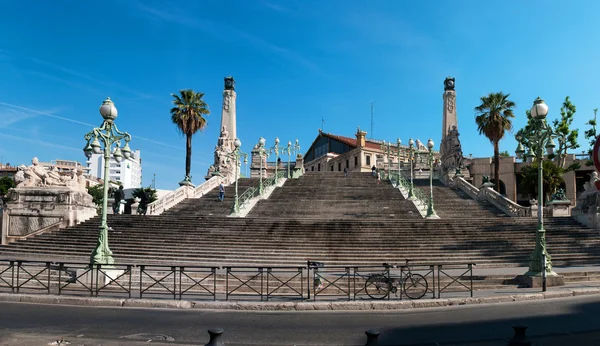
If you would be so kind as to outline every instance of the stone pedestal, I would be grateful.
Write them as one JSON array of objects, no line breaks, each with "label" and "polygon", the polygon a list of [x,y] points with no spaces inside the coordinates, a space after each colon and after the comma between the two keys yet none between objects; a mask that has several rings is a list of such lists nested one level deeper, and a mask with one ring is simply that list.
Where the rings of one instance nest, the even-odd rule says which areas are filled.
[{"label": "stone pedestal", "polygon": [[[532,276],[526,275],[520,275],[516,277],[516,281],[521,285],[526,286],[530,288],[542,288],[542,279],[541,275]],[[552,274],[547,274],[546,279],[546,287],[561,286],[565,285],[564,277],[553,272]]]},{"label": "stone pedestal", "polygon": [[571,215],[571,202],[568,200],[558,200],[556,201],[552,201],[546,204],[550,212],[550,215],[554,217],[570,217]]},{"label": "stone pedestal", "polygon": [[68,187],[22,187],[9,190],[8,200],[3,211],[2,224],[2,245],[13,241],[37,234],[75,225],[96,216],[96,206],[92,201],[92,197],[84,190]]}]

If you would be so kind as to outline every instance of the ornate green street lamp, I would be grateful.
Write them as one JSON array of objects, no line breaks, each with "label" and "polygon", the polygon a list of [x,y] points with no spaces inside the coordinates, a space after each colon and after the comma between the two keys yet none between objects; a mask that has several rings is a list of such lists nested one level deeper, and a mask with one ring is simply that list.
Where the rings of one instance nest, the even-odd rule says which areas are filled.
[{"label": "ornate green street lamp", "polygon": [[398,176],[397,181],[397,185],[399,185],[400,181],[400,176],[401,172],[400,167],[400,152],[401,142],[400,138],[397,138],[397,163],[398,167],[397,170]]},{"label": "ornate green street lamp", "polygon": [[233,213],[238,213],[239,211],[238,183],[239,173],[239,168],[241,164],[240,159],[243,155],[244,159],[244,163],[247,163],[248,157],[247,153],[242,152],[240,148],[241,148],[241,142],[237,137],[234,142],[234,150],[227,154],[227,158],[231,160],[235,163],[235,188],[234,203],[232,209]]},{"label": "ornate green street lamp", "polygon": [[300,150],[300,146],[297,138],[294,145],[292,147],[291,141],[288,141],[287,146],[288,161],[287,170],[287,178],[291,178],[290,171],[291,161],[291,157],[292,153],[293,153],[295,157]]},{"label": "ornate green street lamp", "polygon": [[[107,98],[102,104],[99,110],[104,120],[102,124],[99,128],[95,128],[84,136],[87,143],[84,149],[85,156],[90,158],[93,153],[98,154],[103,153],[104,166],[102,211],[101,222],[97,244],[91,255],[91,263],[95,264],[110,265],[114,264],[114,260],[112,256],[112,252],[109,248],[108,243],[107,208],[107,204],[109,184],[109,172],[111,153],[116,162],[120,162],[124,159],[128,159],[131,155],[129,144],[131,137],[127,132],[120,132],[114,122],[118,114],[117,110],[110,98]],[[120,144],[121,139],[125,141],[125,145],[121,149]]]},{"label": "ornate green street lamp", "polygon": [[[390,169],[390,150],[391,152],[390,144],[388,141],[387,144],[385,140],[384,140],[381,145],[381,150],[385,153],[383,154],[387,154],[387,158],[388,164],[387,175],[389,179]],[[385,169],[385,166],[384,167]]]},{"label": "ornate green street lamp", "polygon": [[[555,145],[552,137],[558,137],[551,127],[546,121],[546,117],[548,113],[548,107],[542,99],[539,97],[535,100],[531,110],[532,119],[530,131],[520,133],[517,137],[518,145],[516,152],[517,158],[523,158],[524,151],[522,140],[527,139],[529,144],[528,155],[532,155],[527,159],[536,158],[538,166],[538,217],[535,249],[529,264],[529,271],[524,275],[531,276],[540,276],[545,277],[545,274],[553,274],[552,269],[551,257],[547,252],[545,231],[543,221],[544,205],[543,182],[543,169],[544,147],[549,155],[553,155]],[[545,271],[542,269],[545,265]]]},{"label": "ornate green street lamp", "polygon": [[410,172],[410,183],[408,197],[409,200],[414,200],[415,196],[413,190],[413,150],[414,142],[412,138],[410,138],[409,141],[409,152]]},{"label": "ornate green street lamp", "polygon": [[433,184],[432,186],[433,179],[434,159],[434,155],[433,151],[434,143],[431,138],[427,141],[428,153],[428,162],[430,170],[430,197],[428,203],[427,213],[426,217],[429,218],[438,218],[438,217],[434,209],[433,194]]},{"label": "ornate green street lamp", "polygon": [[257,145],[257,150],[259,154],[260,160],[260,177],[259,190],[259,194],[262,195],[263,193],[263,161],[267,156],[268,158],[268,152],[266,148],[265,147],[266,140],[262,137],[260,137],[259,140],[258,147]]},{"label": "ornate green street lamp", "polygon": [[275,172],[275,182],[276,184],[278,180],[277,171],[278,173],[279,157],[279,142],[280,142],[278,137],[276,137],[274,146],[269,149],[269,154],[274,153],[276,157]]}]

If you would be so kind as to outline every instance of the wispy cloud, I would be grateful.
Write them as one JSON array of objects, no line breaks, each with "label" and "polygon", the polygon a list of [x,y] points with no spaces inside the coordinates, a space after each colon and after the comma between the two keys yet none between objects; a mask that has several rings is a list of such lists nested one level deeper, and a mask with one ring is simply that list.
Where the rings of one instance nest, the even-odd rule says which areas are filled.
[{"label": "wispy cloud", "polygon": [[[267,51],[279,57],[293,62],[306,68],[314,72],[318,72],[319,68],[315,63],[296,52],[287,48],[270,43],[259,37],[238,29],[222,22],[216,22],[207,18],[197,18],[189,17],[182,9],[178,8],[171,4],[168,8],[156,8],[137,2],[137,8],[151,17],[152,19],[169,22],[200,30],[205,33],[219,40],[243,46],[251,46],[261,51]],[[278,10],[285,10],[282,6]]]},{"label": "wispy cloud", "polygon": [[[82,72],[67,68],[58,64],[53,63],[34,57],[18,53],[5,50],[0,50],[0,62],[11,65],[13,69],[22,70],[25,72],[38,74],[38,75],[71,85],[74,83],[60,76],[65,75],[76,78],[83,81],[90,82],[94,85],[99,85],[110,88],[116,89],[142,99],[149,99],[153,97],[146,93],[128,87],[120,84],[99,79]],[[30,67],[26,69],[19,68],[17,62],[22,61],[25,60],[34,64],[29,64]],[[36,66],[43,67],[43,72],[30,69]],[[50,71],[53,71],[59,75],[53,75]]]},{"label": "wispy cloud", "polygon": [[4,138],[28,143],[46,147],[53,147],[63,149],[76,151],[81,152],[82,149],[63,145],[52,142],[45,141],[29,137],[25,137],[17,136],[12,134],[4,133],[0,132],[0,138]]},{"label": "wispy cloud", "polygon": [[21,106],[3,102],[0,102],[0,105],[28,112],[30,114],[41,115],[65,121],[82,125],[94,127],[95,125],[63,117],[47,112],[35,110],[30,108],[23,107]]},{"label": "wispy cloud", "polygon": [[[0,101],[0,106],[11,107],[12,109],[0,108],[0,125],[0,129],[18,121],[33,117],[33,116],[40,115],[89,127],[96,127],[97,125],[92,124],[56,115],[50,112],[36,110],[29,108]],[[169,148],[180,149],[180,147],[140,136],[132,135],[132,138],[142,140]]]},{"label": "wispy cloud", "polygon": [[275,11],[283,13],[287,13],[290,12],[290,9],[282,6],[280,4],[269,1],[264,0],[259,3],[263,5],[263,6]]},{"label": "wispy cloud", "polygon": [[4,108],[0,107],[0,128],[5,128],[13,124],[18,122],[36,116],[32,114],[14,109]]},{"label": "wispy cloud", "polygon": [[354,29],[360,35],[364,36],[375,43],[395,46],[410,49],[428,48],[436,44],[433,39],[417,31],[407,22],[396,17],[391,17],[384,13],[373,11],[357,13],[353,12],[343,17],[342,21]]}]

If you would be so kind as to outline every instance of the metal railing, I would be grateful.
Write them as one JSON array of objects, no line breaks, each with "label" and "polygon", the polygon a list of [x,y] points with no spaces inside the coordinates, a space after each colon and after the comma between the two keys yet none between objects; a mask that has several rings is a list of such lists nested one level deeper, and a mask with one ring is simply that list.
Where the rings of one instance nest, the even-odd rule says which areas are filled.
[{"label": "metal railing", "polygon": [[250,187],[240,195],[238,199],[239,203],[239,207],[241,208],[247,204],[251,199],[258,196],[259,194],[259,189],[256,187]]},{"label": "metal railing", "polygon": [[269,178],[265,179],[263,179],[263,189],[276,185],[279,179],[282,179],[284,176],[284,172],[282,171],[278,171],[276,177],[275,175]]},{"label": "metal railing", "polygon": [[[230,266],[224,267],[210,266],[117,264],[112,266],[92,265],[82,262],[43,262],[6,259],[0,261],[0,292],[100,297],[173,299],[214,300],[268,301],[273,300],[293,301],[312,300],[353,300],[370,299],[365,289],[368,278],[375,275],[391,278],[402,278],[406,276],[407,265],[392,268],[388,266],[328,266],[323,263],[309,261],[306,266]],[[417,264],[410,263],[411,273],[422,275],[428,283],[425,298],[440,298],[442,293],[455,292],[469,292],[473,297],[473,263]],[[406,299],[401,290],[395,296],[389,295],[385,299]]]},{"label": "metal railing", "polygon": [[230,300],[230,297],[242,297],[247,299],[260,298],[260,301],[268,301],[274,298],[303,299],[303,295],[304,267],[226,267],[225,300]]}]

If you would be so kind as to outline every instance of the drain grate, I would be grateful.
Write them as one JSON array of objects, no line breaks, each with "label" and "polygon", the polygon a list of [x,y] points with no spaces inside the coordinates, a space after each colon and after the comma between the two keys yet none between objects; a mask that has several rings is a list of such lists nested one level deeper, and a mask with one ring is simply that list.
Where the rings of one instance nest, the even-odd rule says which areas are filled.
[{"label": "drain grate", "polygon": [[156,341],[174,341],[176,340],[172,337],[166,335],[150,333],[137,333],[139,334],[134,334],[130,335],[122,336],[119,338],[134,340]]}]

